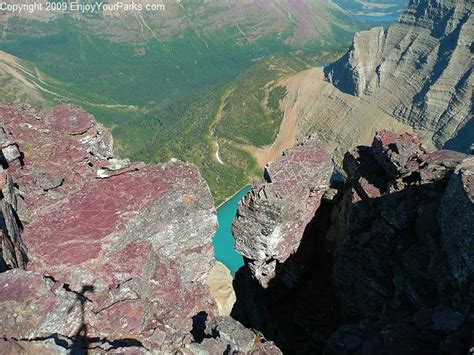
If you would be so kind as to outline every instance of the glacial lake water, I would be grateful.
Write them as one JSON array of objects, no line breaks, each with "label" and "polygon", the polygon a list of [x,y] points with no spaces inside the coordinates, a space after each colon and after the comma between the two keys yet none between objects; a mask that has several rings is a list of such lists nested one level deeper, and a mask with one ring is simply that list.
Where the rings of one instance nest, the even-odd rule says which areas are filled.
[{"label": "glacial lake water", "polygon": [[214,237],[213,241],[216,259],[226,265],[230,270],[233,276],[234,274],[243,264],[243,258],[235,249],[235,241],[232,234],[232,222],[236,214],[238,206],[238,202],[252,189],[248,186],[242,189],[238,192],[230,199],[218,208],[217,212],[219,227]]},{"label": "glacial lake water", "polygon": [[388,14],[384,15],[371,15],[363,14],[354,16],[361,20],[371,23],[380,23],[389,24],[393,23],[398,20],[399,16],[398,14],[396,15],[392,15]]}]

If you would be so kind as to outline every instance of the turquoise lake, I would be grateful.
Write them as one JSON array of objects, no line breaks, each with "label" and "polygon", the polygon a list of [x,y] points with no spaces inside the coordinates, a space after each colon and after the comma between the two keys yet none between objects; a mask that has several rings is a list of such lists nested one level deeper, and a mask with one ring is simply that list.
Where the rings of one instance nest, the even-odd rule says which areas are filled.
[{"label": "turquoise lake", "polygon": [[236,214],[238,206],[238,202],[242,199],[244,195],[248,193],[252,189],[249,187],[245,187],[237,193],[229,200],[219,207],[217,211],[219,227],[214,237],[213,241],[216,259],[226,265],[231,270],[232,276],[243,264],[243,257],[235,251],[235,241],[232,234],[232,222]]}]

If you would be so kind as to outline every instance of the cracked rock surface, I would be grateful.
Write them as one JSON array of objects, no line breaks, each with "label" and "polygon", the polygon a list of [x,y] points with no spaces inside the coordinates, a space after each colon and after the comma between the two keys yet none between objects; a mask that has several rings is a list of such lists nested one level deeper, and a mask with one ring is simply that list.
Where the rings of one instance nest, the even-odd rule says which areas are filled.
[{"label": "cracked rock surface", "polygon": [[[207,276],[215,262],[212,242],[217,226],[217,218],[210,190],[195,166],[180,161],[148,166],[115,158],[111,134],[85,112],[69,105],[58,106],[48,113],[26,106],[0,105],[0,120],[5,144],[1,146],[2,169],[0,179],[1,196],[0,323],[0,353],[68,353],[78,351],[144,353],[173,353],[196,341],[193,329],[200,326],[195,320],[196,314],[205,314],[210,321],[217,315],[217,306],[206,283]],[[243,328],[248,336],[245,350],[249,351],[260,344],[252,331]],[[225,350],[231,339],[215,337],[213,341]]]},{"label": "cracked rock surface", "polygon": [[[241,203],[234,230],[239,248],[245,247],[246,265],[238,271],[234,284],[237,300],[232,315],[246,326],[258,329],[286,353],[365,354],[467,354],[474,345],[474,198],[474,156],[448,150],[429,151],[417,136],[380,130],[370,146],[359,146],[345,154],[343,165],[347,178],[344,183],[337,183],[323,195],[309,219],[291,219],[300,223],[287,238],[281,238],[282,249],[290,251],[263,283],[258,262],[275,250],[270,242],[253,243],[261,235],[260,228],[251,229],[245,226],[279,225],[279,211],[296,210],[302,217],[303,205],[314,207],[297,194],[300,205],[290,199],[273,199],[273,207],[264,210],[260,208],[259,196],[252,192]],[[324,165],[320,162],[306,167],[321,177],[328,177],[318,171]],[[271,184],[286,183],[287,173],[271,179]],[[295,237],[299,241],[295,249]]]},{"label": "cracked rock surface", "polygon": [[310,139],[286,151],[281,158],[268,164],[265,169],[265,182],[256,185],[253,189],[240,203],[237,216],[233,224],[233,233],[236,239],[236,249],[248,260],[248,264],[256,278],[263,287],[267,287],[270,280],[274,277],[278,264],[285,262],[290,255],[294,253],[300,244],[306,227],[313,218],[316,210],[320,205],[323,194],[329,186],[329,182],[333,169],[331,158],[324,148],[317,140]]}]

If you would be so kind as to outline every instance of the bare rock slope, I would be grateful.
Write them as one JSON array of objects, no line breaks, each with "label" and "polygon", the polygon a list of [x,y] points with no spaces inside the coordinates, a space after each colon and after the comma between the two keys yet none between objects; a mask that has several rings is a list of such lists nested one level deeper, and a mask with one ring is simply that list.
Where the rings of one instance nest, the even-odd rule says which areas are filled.
[{"label": "bare rock slope", "polygon": [[[337,62],[326,69],[326,78],[343,91],[357,96],[364,95],[373,96],[376,104],[399,120],[407,123],[414,127],[432,132],[434,142],[441,147],[472,119],[474,75],[472,75],[473,65],[473,48],[474,26],[471,1],[428,0],[410,2],[408,9],[400,18],[398,22],[385,31],[382,27],[356,34],[352,47],[346,55]],[[471,140],[474,134],[471,126]]]},{"label": "bare rock slope", "polygon": [[356,144],[369,144],[374,133],[381,128],[391,128],[401,132],[415,130],[427,143],[460,151],[468,151],[474,142],[473,109],[473,50],[474,26],[472,16],[472,1],[468,0],[413,0],[398,21],[387,29],[377,28],[356,34],[352,46],[347,53],[336,62],[323,69],[316,68],[300,73],[287,82],[288,91],[286,117],[297,116],[298,138],[317,133],[321,139],[337,150],[337,157],[342,160],[343,153]]},{"label": "bare rock slope", "polygon": [[[99,352],[112,351],[170,353],[179,350],[192,354],[188,347],[196,346],[206,352],[207,344],[200,344],[199,328],[206,325],[200,314],[210,321],[217,315],[217,307],[206,283],[207,276],[215,263],[212,239],[217,227],[217,219],[210,190],[195,166],[178,161],[160,165],[148,166],[114,158],[112,136],[86,112],[71,106],[58,106],[48,113],[27,107],[11,105],[0,107],[1,137],[0,157],[2,165],[1,185],[0,324],[0,353],[35,352],[62,353],[95,349]],[[242,345],[237,331],[234,339],[223,339],[220,334],[207,329],[212,346],[239,350],[243,347],[249,351],[259,344],[255,334],[232,319],[219,320],[247,334]]]}]

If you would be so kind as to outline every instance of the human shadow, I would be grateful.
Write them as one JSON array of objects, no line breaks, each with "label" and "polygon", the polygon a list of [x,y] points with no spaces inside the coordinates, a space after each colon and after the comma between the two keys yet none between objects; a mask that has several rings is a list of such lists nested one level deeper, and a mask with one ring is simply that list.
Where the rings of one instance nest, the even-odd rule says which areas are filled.
[{"label": "human shadow", "polygon": [[88,337],[87,330],[87,325],[85,317],[85,313],[86,303],[93,301],[86,295],[94,292],[94,286],[90,285],[84,285],[80,291],[75,291],[70,289],[68,285],[64,285],[66,290],[75,294],[76,300],[74,304],[70,308],[67,313],[71,313],[76,305],[79,304],[81,320],[81,324],[76,332],[72,337],[72,343],[71,354],[88,354],[89,345],[95,340]]},{"label": "human shadow", "polygon": [[70,338],[71,342],[70,346],[68,348],[71,352],[72,355],[80,355],[89,354],[89,350],[93,348],[100,348],[101,345],[107,343],[110,350],[129,347],[137,347],[144,348],[143,344],[138,339],[124,338],[112,340],[95,336],[91,337],[88,333],[88,326],[86,318],[86,304],[94,302],[87,296],[95,292],[94,285],[84,285],[79,292],[70,289],[68,285],[64,285],[64,287],[67,291],[75,294],[76,301],[69,310],[69,314],[78,304],[80,309],[81,322],[75,334]]}]

